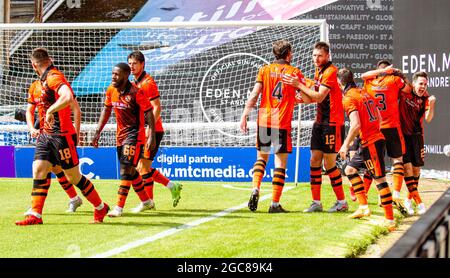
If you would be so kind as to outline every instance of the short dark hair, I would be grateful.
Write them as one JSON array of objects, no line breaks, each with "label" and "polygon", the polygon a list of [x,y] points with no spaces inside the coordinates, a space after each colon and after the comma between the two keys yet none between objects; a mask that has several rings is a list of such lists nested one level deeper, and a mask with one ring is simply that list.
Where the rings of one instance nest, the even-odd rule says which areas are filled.
[{"label": "short dark hair", "polygon": [[145,62],[145,57],[141,51],[137,50],[132,52],[128,55],[127,59],[134,59],[142,63]]},{"label": "short dark hair", "polygon": [[385,59],[378,61],[377,66],[378,69],[381,65],[385,65],[386,67],[391,65],[391,62],[388,60]]},{"label": "short dark hair", "polygon": [[330,49],[330,45],[328,43],[321,41],[320,41],[316,43],[315,42],[314,49],[321,49],[325,51],[327,53],[329,53]]},{"label": "short dark hair", "polygon": [[40,64],[47,62],[51,60],[47,50],[44,48],[34,48],[31,54],[31,58],[35,63]]},{"label": "short dark hair", "polygon": [[342,68],[338,70],[337,77],[342,85],[345,86],[350,83],[355,83],[354,78],[354,76],[351,70],[347,68]]},{"label": "short dark hair", "polygon": [[125,73],[128,75],[130,75],[131,71],[130,66],[126,63],[125,63],[122,62],[117,64],[113,67],[116,67],[120,69]]},{"label": "short dark hair", "polygon": [[274,54],[276,59],[286,59],[288,54],[292,51],[292,45],[286,40],[278,40],[273,43],[273,54]]},{"label": "short dark hair", "polygon": [[428,80],[428,75],[427,73],[423,71],[419,71],[419,72],[414,73],[412,80],[413,78],[413,82],[418,81],[416,80],[420,77],[422,77]]}]

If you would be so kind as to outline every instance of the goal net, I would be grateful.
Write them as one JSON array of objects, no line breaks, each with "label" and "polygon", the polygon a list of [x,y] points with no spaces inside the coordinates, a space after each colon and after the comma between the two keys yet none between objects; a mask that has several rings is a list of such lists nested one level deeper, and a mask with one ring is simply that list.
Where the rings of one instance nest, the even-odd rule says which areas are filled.
[{"label": "goal net", "polygon": [[[15,112],[26,109],[27,89],[37,77],[30,64],[30,51],[36,47],[46,47],[57,68],[63,72],[73,88],[82,110],[82,123],[81,146],[89,145],[102,109],[106,88],[110,85],[112,66],[119,62],[125,62],[130,51],[141,50],[146,57],[146,71],[152,75],[158,86],[161,97],[163,124],[166,132],[161,146],[254,146],[257,110],[253,111],[250,117],[250,133],[242,134],[239,130],[239,120],[247,98],[254,85],[257,72],[262,65],[273,61],[272,42],[284,38],[292,43],[294,55],[292,64],[302,70],[306,77],[313,78],[314,70],[311,54],[313,44],[320,40],[327,40],[326,23],[321,20],[292,20],[286,21],[222,22],[160,23],[102,23],[80,24],[14,24],[0,25],[0,145],[29,145],[33,143],[28,134],[25,123],[16,120]],[[300,105],[295,109],[293,125],[294,144],[304,146],[309,144],[311,124],[315,116],[315,105]],[[113,115],[101,136],[101,146],[115,146],[115,119]]]}]

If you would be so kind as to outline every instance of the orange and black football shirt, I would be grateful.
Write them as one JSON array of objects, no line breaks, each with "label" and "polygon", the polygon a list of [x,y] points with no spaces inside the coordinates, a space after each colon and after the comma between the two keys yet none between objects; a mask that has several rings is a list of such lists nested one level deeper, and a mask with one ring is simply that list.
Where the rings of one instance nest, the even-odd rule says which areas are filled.
[{"label": "orange and black football shirt", "polygon": [[377,106],[380,111],[382,120],[381,123],[381,129],[390,128],[395,128],[400,126],[399,109],[398,104],[399,96],[399,92],[405,87],[405,83],[403,79],[398,76],[390,75],[385,75],[372,79],[366,80],[364,84],[364,88],[377,102]]},{"label": "orange and black football shirt", "polygon": [[316,123],[334,126],[340,126],[344,124],[344,111],[342,101],[342,93],[337,81],[337,75],[338,69],[330,62],[320,69],[316,67],[315,76],[315,91],[319,91],[319,86],[324,86],[331,90],[321,103],[317,103],[317,108]]},{"label": "orange and black football shirt", "polygon": [[408,94],[400,94],[399,106],[401,127],[404,135],[423,134],[423,121],[426,111],[429,110],[429,104],[428,100],[429,96],[425,93],[421,97],[414,93]]},{"label": "orange and black football shirt", "polygon": [[379,112],[376,106],[376,100],[368,94],[363,90],[357,87],[353,87],[346,90],[343,100],[344,109],[349,117],[352,112],[357,111],[359,115],[360,123],[360,137],[362,146],[364,147],[377,141],[384,138],[384,137],[380,130],[380,119]]},{"label": "orange and black football shirt", "polygon": [[45,121],[45,116],[48,108],[56,102],[60,96],[58,92],[61,86],[65,85],[70,89],[73,95],[73,91],[70,85],[66,80],[63,74],[53,66],[49,66],[38,81],[33,82],[29,89],[28,99],[28,103],[38,106],[38,112],[40,123],[40,131],[52,135],[68,135],[76,133],[71,117],[71,108],[68,106],[54,113],[54,123],[50,124]]},{"label": "orange and black football shirt", "polygon": [[144,122],[145,124],[144,112],[153,109],[148,99],[141,90],[128,81],[123,92],[121,92],[116,88],[111,85],[106,91],[105,106],[114,108],[117,124],[116,138],[117,142],[117,146],[122,146],[128,138],[144,143],[145,137]]},{"label": "orange and black football shirt", "polygon": [[[152,77],[144,71],[143,72],[136,81],[136,78],[132,83],[136,86],[141,89],[150,101],[160,98],[159,92],[156,83]],[[155,131],[158,132],[163,132],[164,130],[162,123],[161,117],[157,118],[159,119],[155,119]]]},{"label": "orange and black football shirt", "polygon": [[296,88],[289,85],[284,85],[282,79],[284,75],[295,76],[299,78],[300,82],[305,83],[304,77],[301,71],[297,68],[292,66],[284,60],[275,60],[272,64],[263,66],[259,71],[257,77],[256,82],[262,83],[262,94],[258,114],[258,126],[281,129],[291,130],[291,123],[295,102]]}]

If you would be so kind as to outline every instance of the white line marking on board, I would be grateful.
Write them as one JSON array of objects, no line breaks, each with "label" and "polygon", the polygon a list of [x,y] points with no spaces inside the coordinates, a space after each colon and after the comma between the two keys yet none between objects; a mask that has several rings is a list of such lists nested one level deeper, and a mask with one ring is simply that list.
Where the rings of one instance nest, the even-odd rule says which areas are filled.
[{"label": "white line marking on board", "polygon": [[[105,258],[114,256],[127,251],[134,248],[147,244],[166,237],[170,236],[177,233],[200,225],[211,221],[216,219],[227,215],[237,210],[247,207],[247,201],[237,206],[229,208],[209,216],[192,221],[174,228],[169,229],[148,237],[143,238],[129,243],[102,253],[97,254],[90,257],[91,258]],[[272,194],[268,194],[261,197],[260,200],[261,201],[271,198]],[[286,192],[294,188],[293,186],[284,188],[283,192]]]}]

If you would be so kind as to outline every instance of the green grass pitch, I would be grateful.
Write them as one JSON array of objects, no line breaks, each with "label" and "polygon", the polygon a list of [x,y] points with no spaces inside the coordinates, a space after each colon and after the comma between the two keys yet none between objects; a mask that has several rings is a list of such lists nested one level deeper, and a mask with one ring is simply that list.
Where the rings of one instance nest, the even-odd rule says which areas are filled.
[{"label": "green grass pitch", "polygon": [[[83,198],[83,205],[73,214],[66,213],[68,198],[54,178],[47,198],[43,214],[44,225],[28,226],[15,226],[15,220],[23,219],[23,213],[30,207],[32,179],[0,179],[0,195],[2,200],[0,212],[0,225],[3,239],[0,243],[0,257],[32,258],[43,257],[89,257],[103,254],[156,235],[162,236],[115,253],[111,257],[182,258],[264,258],[289,257],[299,258],[312,257],[352,257],[364,250],[380,235],[387,231],[379,225],[384,213],[377,205],[376,189],[372,187],[369,196],[369,204],[372,210],[371,219],[351,220],[347,216],[357,208],[357,204],[350,201],[350,209],[348,213],[320,213],[306,214],[301,211],[310,205],[310,192],[308,184],[301,184],[296,187],[287,183],[280,203],[291,212],[287,214],[267,214],[270,198],[260,201],[257,212],[250,212],[246,206],[225,215],[204,221],[207,217],[248,202],[251,183],[199,182],[184,182],[181,201],[176,208],[172,208],[170,191],[159,184],[155,184],[155,197],[156,209],[139,214],[130,213],[130,209],[137,205],[139,201],[134,191],[130,191],[123,217],[119,218],[105,218],[104,224],[89,224],[93,217],[93,207]],[[115,204],[118,181],[112,180],[95,180],[94,183],[102,198],[111,206]],[[329,184],[322,184],[322,200],[325,210],[333,205],[335,197]],[[271,194],[271,184],[263,184],[261,197]]]}]

